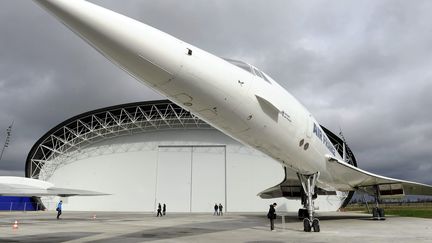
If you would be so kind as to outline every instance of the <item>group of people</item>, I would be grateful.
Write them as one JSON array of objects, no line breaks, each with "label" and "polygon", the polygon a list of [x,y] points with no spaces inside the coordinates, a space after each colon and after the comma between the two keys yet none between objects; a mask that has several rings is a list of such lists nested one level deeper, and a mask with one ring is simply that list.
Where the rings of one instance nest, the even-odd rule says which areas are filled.
[{"label": "group of people", "polygon": [[159,217],[161,217],[165,215],[166,215],[166,204],[164,203],[162,208],[161,203],[159,203],[158,206],[157,213],[157,217],[161,216]]},{"label": "group of people", "polygon": [[216,203],[215,202],[214,209],[214,215],[221,216],[223,215],[223,207],[221,203],[219,203],[219,205]]},{"label": "group of people", "polygon": [[[272,204],[271,204],[268,212],[267,217],[270,221],[270,228],[273,232],[274,228],[274,221],[276,218],[276,212],[275,208],[278,204],[274,203]],[[223,215],[223,207],[221,203],[217,204],[218,203],[215,203],[214,208],[214,215],[221,216]],[[157,213],[157,217],[166,215],[166,205],[164,202],[163,207],[160,202],[158,205]],[[60,219],[60,215],[62,214],[62,200],[60,200],[60,201],[57,205],[56,212],[57,210],[57,219]]]},{"label": "group of people", "polygon": [[[164,203],[162,207],[160,203],[158,205],[157,213],[157,217],[166,215],[166,204]],[[61,199],[57,205],[56,209],[57,213],[57,219],[60,219],[60,215],[62,214],[62,205],[63,203]],[[220,206],[222,207],[221,204]]]}]

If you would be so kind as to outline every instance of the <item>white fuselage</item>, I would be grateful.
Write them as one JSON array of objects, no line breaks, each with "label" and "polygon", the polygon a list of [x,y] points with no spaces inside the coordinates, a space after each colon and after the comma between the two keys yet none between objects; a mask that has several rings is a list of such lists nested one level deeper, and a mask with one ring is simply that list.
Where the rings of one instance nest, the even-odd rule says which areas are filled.
[{"label": "white fuselage", "polygon": [[326,154],[341,158],[328,143],[328,139],[307,109],[303,106],[287,91],[268,77],[269,82],[222,59],[174,37],[142,23],[85,1],[55,0],[39,0],[37,2],[55,15],[66,25],[118,66],[180,106],[190,111],[226,134],[265,153],[291,169],[304,174],[320,173],[318,184],[324,188],[331,188],[334,175],[326,169]]}]

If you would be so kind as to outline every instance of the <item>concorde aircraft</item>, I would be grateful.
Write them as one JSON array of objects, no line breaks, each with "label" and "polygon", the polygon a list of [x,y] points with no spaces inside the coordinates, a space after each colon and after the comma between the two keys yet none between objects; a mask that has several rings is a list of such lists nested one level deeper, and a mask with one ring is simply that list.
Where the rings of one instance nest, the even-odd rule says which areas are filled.
[{"label": "concorde aircraft", "polygon": [[[349,163],[345,152],[339,153],[331,142],[327,134],[308,110],[287,91],[268,75],[256,67],[240,61],[220,58],[159,30],[112,11],[82,0],[34,0],[40,5],[111,61],[134,77],[185,109],[196,115],[224,133],[241,142],[256,148],[279,162],[286,171],[296,173],[298,179],[289,183],[288,180],[259,194],[263,199],[277,196],[290,197],[301,196],[304,208],[299,210],[299,215],[303,215],[304,231],[320,231],[319,220],[314,217],[314,202],[317,192],[351,191],[362,190],[369,192],[378,199],[382,196],[409,195],[432,195],[432,186],[380,176],[355,167]],[[384,216],[383,210],[376,207],[373,212],[374,216]]]}]

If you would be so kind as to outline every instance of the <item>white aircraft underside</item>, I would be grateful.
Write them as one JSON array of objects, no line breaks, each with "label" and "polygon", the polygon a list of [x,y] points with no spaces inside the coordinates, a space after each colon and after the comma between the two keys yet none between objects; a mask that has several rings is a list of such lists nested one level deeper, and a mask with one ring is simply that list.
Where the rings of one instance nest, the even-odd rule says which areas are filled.
[{"label": "white aircraft underside", "polygon": [[55,196],[67,197],[72,196],[93,196],[108,195],[99,192],[83,190],[67,188],[61,188],[55,187],[52,183],[35,179],[21,177],[7,176],[0,176],[0,196],[26,196],[30,197]]},{"label": "white aircraft underside", "polygon": [[[311,203],[315,186],[328,191],[351,191],[372,188],[379,189],[383,195],[396,194],[413,194],[432,195],[432,186],[380,176],[349,165],[337,151],[310,112],[287,91],[267,75],[251,65],[232,60],[225,60],[149,26],[127,17],[82,0],[36,0],[36,2],[59,19],[64,24],[111,61],[137,79],[233,138],[257,149],[275,159],[288,169],[298,174],[298,184],[303,186]],[[267,198],[275,195],[266,190],[260,196]],[[313,210],[309,202],[308,209]],[[268,190],[279,190],[275,187]]]}]

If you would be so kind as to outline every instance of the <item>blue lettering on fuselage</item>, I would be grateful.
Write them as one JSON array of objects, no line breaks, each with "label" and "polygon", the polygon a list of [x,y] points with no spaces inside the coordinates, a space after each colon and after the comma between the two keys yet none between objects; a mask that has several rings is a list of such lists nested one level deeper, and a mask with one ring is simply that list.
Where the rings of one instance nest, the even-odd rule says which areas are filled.
[{"label": "blue lettering on fuselage", "polygon": [[331,142],[323,131],[322,131],[320,126],[317,126],[314,122],[313,131],[313,132],[327,148],[333,155],[334,156],[335,156],[336,150]]}]

